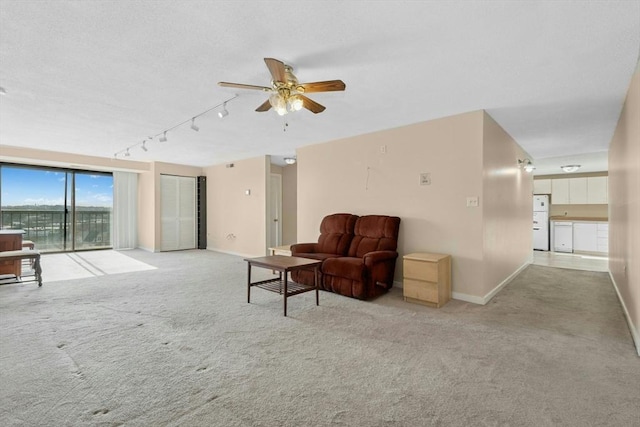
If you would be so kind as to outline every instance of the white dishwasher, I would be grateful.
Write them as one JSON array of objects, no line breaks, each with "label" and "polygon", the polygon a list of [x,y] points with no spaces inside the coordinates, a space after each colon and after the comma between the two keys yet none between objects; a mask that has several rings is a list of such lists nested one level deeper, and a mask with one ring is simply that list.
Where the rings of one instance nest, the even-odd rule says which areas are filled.
[{"label": "white dishwasher", "polygon": [[566,252],[573,253],[573,223],[566,221],[554,221],[554,251],[559,252]]}]

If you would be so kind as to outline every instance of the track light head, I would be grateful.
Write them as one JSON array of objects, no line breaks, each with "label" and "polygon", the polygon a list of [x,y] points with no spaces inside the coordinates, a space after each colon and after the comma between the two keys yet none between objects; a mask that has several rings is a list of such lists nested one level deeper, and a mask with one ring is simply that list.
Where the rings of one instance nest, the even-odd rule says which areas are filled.
[{"label": "track light head", "polygon": [[221,118],[221,119],[229,115],[229,113],[227,109],[226,108],[226,102],[224,102],[222,111],[219,111],[218,114],[219,118]]},{"label": "track light head", "polygon": [[164,131],[163,135],[159,138],[159,142],[166,142],[167,140],[167,136],[166,138],[167,131]]},{"label": "track light head", "polygon": [[148,150],[146,146],[146,140],[142,142],[141,149],[145,152],[149,151]]},{"label": "track light head", "polygon": [[196,117],[192,118],[191,129],[195,131],[199,131],[199,127],[195,124],[195,118]]},{"label": "track light head", "polygon": [[124,154],[125,157],[129,157],[130,155],[129,148],[127,148]]}]

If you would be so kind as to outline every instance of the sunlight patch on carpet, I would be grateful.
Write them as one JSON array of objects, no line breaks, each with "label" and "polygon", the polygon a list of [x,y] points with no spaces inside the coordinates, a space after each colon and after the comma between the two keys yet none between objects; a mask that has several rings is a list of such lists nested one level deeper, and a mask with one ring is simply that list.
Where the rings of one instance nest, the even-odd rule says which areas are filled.
[{"label": "sunlight patch on carpet", "polygon": [[100,251],[94,251],[58,254],[44,254],[41,259],[43,274],[43,281],[47,283],[56,281],[78,279],[113,274],[126,273],[138,271],[153,270],[157,268],[132,258],[120,252],[112,250],[102,250]]}]

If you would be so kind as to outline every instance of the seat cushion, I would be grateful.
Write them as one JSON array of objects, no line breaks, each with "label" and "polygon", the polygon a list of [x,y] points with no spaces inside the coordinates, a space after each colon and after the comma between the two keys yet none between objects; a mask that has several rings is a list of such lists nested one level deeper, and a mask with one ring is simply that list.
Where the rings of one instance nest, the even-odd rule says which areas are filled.
[{"label": "seat cushion", "polygon": [[356,281],[364,281],[365,267],[362,258],[348,257],[340,257],[338,258],[330,258],[325,260],[322,265],[321,270],[324,275],[336,276],[345,278]]},{"label": "seat cushion", "polygon": [[324,260],[328,258],[337,257],[341,256],[340,255],[329,253],[292,253],[292,256],[318,260]]}]

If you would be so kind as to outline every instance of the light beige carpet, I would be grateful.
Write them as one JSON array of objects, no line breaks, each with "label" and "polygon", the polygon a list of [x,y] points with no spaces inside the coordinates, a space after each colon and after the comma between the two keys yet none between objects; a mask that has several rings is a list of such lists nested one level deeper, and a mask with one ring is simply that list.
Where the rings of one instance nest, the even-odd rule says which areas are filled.
[{"label": "light beige carpet", "polygon": [[313,292],[290,298],[287,318],[283,317],[281,297],[256,288],[252,293],[252,304],[246,304],[246,263],[238,257],[202,251],[151,254],[133,250],[126,255],[158,269],[46,283],[40,288],[31,283],[0,286],[0,419],[3,425],[54,426],[70,425],[135,426],[508,426],[633,426],[640,420],[640,362],[607,274],[531,266],[526,269],[485,307],[453,300],[440,310],[404,303],[398,289],[374,301],[364,302],[322,292],[316,308]]}]

